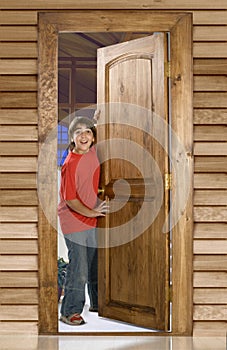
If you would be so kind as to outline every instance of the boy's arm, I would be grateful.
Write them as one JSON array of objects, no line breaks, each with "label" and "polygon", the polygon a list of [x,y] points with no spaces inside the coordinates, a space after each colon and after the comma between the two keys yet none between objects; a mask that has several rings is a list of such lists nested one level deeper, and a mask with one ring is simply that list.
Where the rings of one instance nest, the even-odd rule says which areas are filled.
[{"label": "boy's arm", "polygon": [[105,215],[108,211],[109,207],[106,203],[106,201],[101,202],[101,204],[95,208],[94,209],[90,209],[84,205],[83,204],[80,200],[76,199],[72,200],[70,200],[66,201],[66,203],[71,209],[80,214],[87,217],[92,217],[105,216]]}]

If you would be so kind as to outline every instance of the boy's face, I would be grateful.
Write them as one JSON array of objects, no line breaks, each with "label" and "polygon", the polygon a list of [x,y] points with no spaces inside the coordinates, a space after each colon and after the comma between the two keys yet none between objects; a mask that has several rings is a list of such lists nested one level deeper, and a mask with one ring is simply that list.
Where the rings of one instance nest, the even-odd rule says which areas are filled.
[{"label": "boy's face", "polygon": [[73,140],[75,144],[75,151],[80,154],[83,154],[88,152],[91,146],[94,141],[94,136],[92,130],[88,128],[87,127],[85,124],[77,124],[76,129],[73,134]]}]

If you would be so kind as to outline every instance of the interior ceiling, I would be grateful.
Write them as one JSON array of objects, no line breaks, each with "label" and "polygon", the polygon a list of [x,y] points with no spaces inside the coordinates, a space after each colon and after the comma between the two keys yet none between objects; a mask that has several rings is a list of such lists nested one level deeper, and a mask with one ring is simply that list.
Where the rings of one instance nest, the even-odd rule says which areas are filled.
[{"label": "interior ceiling", "polygon": [[59,33],[59,59],[64,58],[76,57],[78,58],[93,57],[97,57],[97,49],[102,47],[119,43],[143,37],[151,34],[152,33],[136,32],[113,32],[108,32],[96,33]]}]

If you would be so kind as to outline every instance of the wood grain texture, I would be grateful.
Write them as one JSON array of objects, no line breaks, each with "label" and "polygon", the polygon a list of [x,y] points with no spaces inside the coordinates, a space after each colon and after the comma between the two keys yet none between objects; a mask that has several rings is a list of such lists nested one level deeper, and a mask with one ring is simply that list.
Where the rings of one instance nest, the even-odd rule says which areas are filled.
[{"label": "wood grain texture", "polygon": [[[213,251],[211,255],[194,255],[194,271],[227,271],[227,254],[225,253],[218,255],[213,255]],[[206,247],[205,246],[204,250],[205,252]],[[203,252],[199,254],[203,254],[205,253]],[[209,254],[209,252],[206,253]]]},{"label": "wood grain texture", "polygon": [[208,125],[203,126],[201,125],[196,125],[194,128],[194,140],[197,141],[207,141],[209,140],[211,142],[216,141],[220,141],[218,142],[224,141],[224,143],[227,139],[227,126],[223,126],[213,125],[212,126]]},{"label": "wood grain texture", "polygon": [[194,58],[193,63],[194,61],[193,68],[194,74],[198,75],[199,74],[210,75],[215,75],[219,74],[224,75],[227,69],[227,60],[223,58],[218,57],[217,59],[213,58],[210,58],[206,56],[208,58],[201,58],[199,59],[194,57],[193,55]]},{"label": "wood grain texture", "polygon": [[0,188],[3,189],[36,189],[37,187],[37,178],[35,173],[31,173],[27,174],[19,172],[17,173],[12,173],[0,174]]},{"label": "wood grain texture", "polygon": [[37,60],[35,59],[1,59],[0,62],[0,74],[5,75],[34,75],[38,73],[37,68]]},{"label": "wood grain texture", "polygon": [[227,27],[225,26],[212,26],[212,31],[210,27],[211,26],[207,26],[203,25],[205,26],[194,26],[193,29],[193,41],[195,42],[199,41],[206,42],[210,41],[212,42],[216,42],[221,41],[219,42],[226,41],[227,39]]},{"label": "wood grain texture", "polygon": [[[197,254],[227,254],[227,240],[207,240],[209,241],[203,240],[194,240],[194,253]],[[226,271],[227,269],[227,264],[226,266]],[[224,264],[224,259],[223,262]]]},{"label": "wood grain texture", "polygon": [[0,106],[3,108],[36,108],[37,104],[37,96],[36,92],[1,92],[0,97]]},{"label": "wood grain texture", "polygon": [[13,136],[13,140],[16,141],[37,141],[38,139],[38,133],[37,126],[22,126],[18,125],[16,126],[11,126],[10,128],[7,126],[2,126],[0,132],[0,141],[12,141],[12,134]]},{"label": "wood grain texture", "polygon": [[223,173],[213,174],[200,174],[198,173],[194,175],[194,183],[195,189],[222,189],[226,190],[227,180],[227,174]]},{"label": "wood grain texture", "polygon": [[2,271],[0,273],[0,287],[21,288],[21,287],[26,288],[38,287],[38,273],[36,272],[32,272],[28,271],[22,272],[21,271],[17,272],[7,271],[8,272]]},{"label": "wood grain texture", "polygon": [[37,254],[38,252],[38,247],[37,240],[9,240],[5,239],[1,241],[0,252],[0,254],[4,255],[5,254],[10,255],[8,254],[13,254],[17,255],[22,254]]},{"label": "wood grain texture", "polygon": [[225,223],[195,223],[194,226],[194,239],[226,239],[227,237],[227,224]]},{"label": "wood grain texture", "polygon": [[199,306],[201,305],[196,305],[195,307],[194,305],[194,310],[193,319],[196,320],[210,320],[215,321],[213,320],[222,321],[227,321],[227,306],[225,305],[207,305]]},{"label": "wood grain texture", "polygon": [[[204,147],[197,147],[199,148],[195,148],[195,153],[200,152],[201,155],[205,154],[209,157],[201,156],[202,157],[196,156],[194,162],[194,166],[195,172],[200,173],[198,172],[205,173],[207,172],[212,173],[216,173],[218,178],[222,175],[217,174],[219,173],[224,173],[227,171],[226,156],[220,156],[221,151],[222,153],[225,149],[225,146],[222,151],[220,147],[216,148],[214,148],[213,153],[210,149],[207,151],[204,150]],[[209,150],[211,155],[216,155],[219,157],[210,156],[209,154]],[[220,153],[219,152],[218,151],[220,150]]]},{"label": "wood grain texture", "polygon": [[[0,159],[0,166],[5,170],[1,172],[36,172],[37,170],[37,159],[34,157],[19,158],[15,157],[5,157]],[[28,198],[29,194],[28,192],[25,196],[29,199],[33,201],[34,203],[34,201],[31,196]],[[18,150],[16,151],[14,147],[13,151],[13,155],[18,154]],[[13,195],[9,193],[9,191],[8,194],[10,194],[10,198]],[[33,204],[29,201],[27,203]],[[24,200],[23,199],[25,205],[25,198]],[[7,153],[9,154],[9,149]],[[3,154],[5,153],[3,150]],[[2,195],[1,198],[3,198]]]},{"label": "wood grain texture", "polygon": [[226,108],[227,106],[227,92],[211,92],[213,93],[207,92],[195,92],[194,95],[194,100],[193,104],[195,108]]},{"label": "wood grain texture", "polygon": [[1,320],[6,321],[6,320],[11,321],[17,320],[26,321],[38,321],[38,309],[37,305],[0,305],[0,310]]},{"label": "wood grain texture", "polygon": [[[227,323],[219,320],[217,309],[202,310],[204,305],[215,306],[218,302],[226,304],[226,277],[221,257],[225,263],[225,256],[221,254],[216,255],[212,247],[212,243],[198,246],[198,240],[212,241],[226,240],[227,224],[225,218],[221,217],[224,221],[215,221],[220,217],[216,208],[210,209],[206,208],[218,205],[218,194],[220,194],[220,203],[225,204],[225,193],[227,186],[226,140],[220,141],[215,131],[208,131],[207,137],[205,132],[207,125],[220,127],[227,124],[227,117],[226,94],[226,73],[227,69],[226,50],[226,35],[227,10],[226,0],[195,0],[188,2],[182,0],[164,1],[147,0],[147,1],[132,0],[128,2],[117,0],[111,3],[107,0],[103,1],[101,5],[93,1],[87,1],[82,4],[80,0],[67,0],[61,3],[56,0],[12,1],[1,0],[0,22],[3,26],[0,36],[3,40],[0,46],[0,91],[10,93],[4,103],[4,109],[0,109],[0,123],[10,128],[12,125],[25,126],[37,125],[38,121],[37,102],[32,102],[33,107],[29,107],[30,101],[25,97],[16,101],[12,94],[16,92],[36,92],[38,88],[36,81],[38,70],[38,63],[37,40],[38,34],[37,21],[39,8],[45,11],[55,10],[60,11],[87,8],[92,9],[104,7],[104,9],[119,8],[155,9],[159,14],[162,10],[177,12],[188,11],[193,14],[194,64],[193,63],[195,100],[194,113],[194,124],[202,127],[197,135],[199,139],[194,143],[195,167],[194,185],[196,190],[194,199],[199,206],[197,213],[200,221],[194,223],[194,236],[196,248],[204,251],[199,255],[194,255],[194,282],[199,288],[194,288],[194,303],[201,307],[195,314],[198,320],[194,321],[193,330],[194,336],[220,336],[225,337],[227,329]],[[31,189],[35,191],[37,187],[36,177],[35,158],[30,166],[25,158],[38,155],[37,138],[32,141],[17,141],[13,144],[10,138],[0,143],[0,154],[6,156],[7,163],[1,162],[0,187],[7,191]],[[9,302],[11,294],[13,303],[21,288],[25,288],[38,287],[38,280],[36,260],[38,256],[24,255],[15,255],[23,272],[17,269],[16,261],[11,263],[7,254],[0,256],[0,266],[11,271],[3,271],[4,275],[0,275],[0,285],[4,287],[9,284]],[[0,222],[0,238],[7,239],[36,239],[38,235],[37,228],[37,221],[31,222],[7,222]],[[18,322],[14,319],[9,322],[1,321],[0,334],[13,333],[23,333],[38,334],[38,321],[24,321]],[[115,29],[119,21],[108,21],[105,17],[97,20],[100,29],[105,21],[110,30]],[[193,339],[193,345],[196,350],[203,349],[203,343],[198,339]],[[143,15],[148,29],[153,28],[144,10]],[[32,293],[28,299],[32,303],[37,304],[37,296],[35,292],[33,300]],[[215,343],[210,343],[210,349],[223,349]],[[18,301],[23,306],[22,296],[18,295]],[[30,347],[36,349],[36,344],[30,343]],[[137,29],[136,24],[132,23],[131,28]],[[9,157],[15,158],[11,164]],[[52,296],[48,289],[48,298]],[[11,199],[4,198],[5,203]],[[40,225],[46,222],[41,219]],[[15,163],[16,155],[20,155]],[[208,215],[209,222],[200,220],[206,220]],[[12,96],[13,108],[10,102]],[[209,255],[203,253],[209,250]],[[122,28],[127,27],[124,22]],[[216,245],[215,250],[221,248]],[[214,321],[209,318],[216,317]],[[126,23],[130,22],[126,17]],[[20,197],[16,195],[18,202]],[[76,24],[72,23],[71,28]],[[220,272],[216,271],[218,267]]]},{"label": "wood grain texture", "polygon": [[1,11],[0,14],[0,23],[3,25],[36,25],[37,23],[37,11],[14,11],[10,10],[12,11]]},{"label": "wood grain texture", "polygon": [[[3,338],[3,345],[6,346],[8,341],[10,347],[14,346],[12,347],[16,350],[15,345],[15,340],[13,336],[13,341],[9,339],[8,335],[11,334],[18,335],[22,335],[25,342],[25,347],[29,341],[29,346],[30,350],[36,350],[37,348],[37,338],[32,336],[38,335],[38,321],[34,322],[27,322],[25,321],[21,322],[11,321],[9,322],[5,321],[1,321],[1,325],[0,332],[1,335],[5,335]],[[28,338],[24,335],[26,334],[31,334]],[[36,338],[35,343],[34,342],[34,338]],[[6,342],[6,337],[7,337],[7,341]]]},{"label": "wood grain texture", "polygon": [[208,43],[201,42],[197,42],[193,44],[193,57],[196,58],[226,58],[227,54],[227,52],[226,43],[222,42],[218,43],[214,42],[206,42]]},{"label": "wood grain texture", "polygon": [[19,239],[21,238],[34,239],[38,237],[38,234],[37,223],[0,223],[0,237],[1,239],[5,238],[12,239]]},{"label": "wood grain texture", "polygon": [[[5,110],[0,110],[0,123],[9,125],[13,124],[20,125],[28,124],[33,125],[37,125],[38,121],[38,116],[37,109],[3,109]],[[11,79],[9,78],[7,77],[7,79]]]},{"label": "wood grain texture", "polygon": [[25,25],[27,26],[3,26],[1,27],[0,38],[1,41],[7,41],[7,42],[11,41],[15,42],[20,41],[26,41],[28,42],[37,41],[37,28],[34,26],[29,26]]},{"label": "wood grain texture", "polygon": [[214,207],[210,206],[206,206],[202,207],[196,206],[194,209],[194,218],[195,222],[227,222],[227,207],[225,206],[218,206]]},{"label": "wood grain texture", "polygon": [[213,25],[217,24],[221,25],[226,25],[227,21],[227,12],[225,11],[215,11],[207,10],[209,11],[203,10],[205,11],[193,11],[193,24],[198,25]]},{"label": "wood grain texture", "polygon": [[37,208],[35,207],[29,207],[26,206],[22,207],[3,207],[1,208],[0,219],[3,222],[37,222],[38,218]]},{"label": "wood grain texture", "polygon": [[[0,262],[1,270],[4,271],[38,271],[38,259],[37,255],[15,255],[15,253],[13,253],[14,257],[14,259],[12,259],[12,255],[1,255],[0,258]],[[31,302],[30,300],[29,304],[33,304],[32,300]],[[18,303],[20,303],[20,300],[18,300]],[[0,291],[0,296],[1,294],[1,289]],[[26,303],[26,299],[24,302]]]},{"label": "wood grain texture", "polygon": [[0,289],[0,292],[1,304],[12,304],[16,305],[16,304],[20,305],[27,304],[38,304],[38,290],[35,288],[22,288],[18,289],[8,288],[2,288],[4,289]]},{"label": "wood grain texture", "polygon": [[194,91],[227,91],[227,77],[223,75],[224,76],[194,76]]},{"label": "wood grain texture", "polygon": [[[38,147],[37,142],[33,141],[34,142],[25,141],[27,142],[21,142],[23,141],[15,142],[5,141],[0,143],[0,152],[2,156],[17,156],[17,161],[15,164],[13,157],[11,158],[4,157],[1,161],[1,164],[3,164],[2,172],[20,172],[24,171],[35,172],[37,171],[37,159],[31,156],[38,156]],[[7,163],[8,158],[8,171],[6,165]],[[19,164],[22,166],[17,167],[17,164]],[[30,159],[30,163],[28,162]]]},{"label": "wood grain texture", "polygon": [[[219,350],[224,349],[225,344],[224,343],[226,335],[227,327],[227,322],[222,322],[214,321],[216,322],[208,321],[195,321],[193,327],[194,332],[193,333],[195,338],[194,339],[194,343],[198,345],[195,349],[201,350],[204,349],[204,343],[200,344],[199,340],[199,338],[201,342],[202,337],[209,337],[210,340],[214,339],[214,342],[210,343],[210,348],[211,350],[215,348],[215,349]],[[218,342],[220,345],[217,349],[217,337],[221,337],[224,341],[221,341],[221,345],[220,343],[220,339],[219,342]],[[206,348],[207,350],[207,345]]]},{"label": "wood grain texture", "polygon": [[227,290],[224,288],[195,288],[194,290],[194,294],[193,299],[195,304],[227,304]]},{"label": "wood grain texture", "polygon": [[222,155],[226,156],[227,154],[227,143],[225,142],[195,142],[194,145],[194,155],[201,155],[199,156],[206,155],[210,155],[208,156],[217,155],[222,156]]},{"label": "wood grain texture", "polygon": [[195,271],[194,274],[193,278],[194,282],[194,287],[199,288],[210,288],[208,287],[217,288],[226,288],[227,286],[227,272],[199,272]]},{"label": "wood grain texture", "polygon": [[227,124],[227,109],[195,109],[194,112],[194,123],[195,125],[200,124],[223,124]]},{"label": "wood grain texture", "polygon": [[6,42],[8,43],[3,42],[1,43],[0,44],[0,54],[1,58],[37,58],[38,53],[37,48],[37,43],[24,43]]},{"label": "wood grain texture", "polygon": [[194,205],[227,205],[227,190],[211,190],[213,191],[207,190],[196,190],[194,193]]},{"label": "wood grain texture", "polygon": [[[208,9],[212,10],[219,9],[225,9],[227,8],[225,0],[218,0],[207,3],[207,0],[191,0],[190,2],[186,2],[181,0],[172,0],[170,3],[168,0],[164,0],[161,2],[157,2],[154,0],[144,0],[142,4],[140,0],[131,0],[130,3],[124,3],[120,0],[113,0],[110,4],[109,0],[103,0],[100,4],[95,2],[92,0],[82,3],[78,0],[67,0],[63,3],[59,3],[59,1],[55,0],[48,0],[48,9],[98,9],[134,9],[132,8],[141,9],[196,9]],[[22,3],[19,3],[15,0],[11,0],[10,5],[7,0],[2,0],[2,9],[43,9],[47,9],[47,4],[45,0],[34,0],[31,2],[27,0]]]}]

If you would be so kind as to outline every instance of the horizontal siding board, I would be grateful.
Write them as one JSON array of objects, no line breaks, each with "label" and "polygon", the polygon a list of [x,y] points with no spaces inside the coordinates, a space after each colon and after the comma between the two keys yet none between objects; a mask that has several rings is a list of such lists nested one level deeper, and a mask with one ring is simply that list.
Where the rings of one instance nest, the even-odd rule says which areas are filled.
[{"label": "horizontal siding board", "polygon": [[223,173],[215,174],[202,174],[196,173],[198,174],[194,174],[194,188],[197,189],[226,189],[227,187],[227,174]]},{"label": "horizontal siding board", "polygon": [[206,75],[209,73],[209,75],[225,75],[227,70],[227,59],[220,58],[216,59],[206,58],[208,59],[205,58],[201,59],[194,59],[193,62],[193,70],[194,74],[199,75],[201,74]]},{"label": "horizontal siding board", "polygon": [[227,21],[227,12],[225,11],[209,11],[211,10],[205,11],[193,11],[193,24],[196,25],[216,25],[214,24],[222,25],[226,25]]},{"label": "horizontal siding board", "polygon": [[38,130],[37,126],[14,125],[16,126],[11,126],[10,128],[7,126],[1,126],[0,131],[0,141],[12,141],[12,134],[13,136],[13,140],[16,141],[37,141],[38,139]]},{"label": "horizontal siding board", "polygon": [[0,295],[1,303],[4,304],[23,304],[21,305],[28,304],[38,304],[38,289],[34,288],[22,288],[18,289],[12,288],[2,288],[4,289],[0,289]]},{"label": "horizontal siding board", "polygon": [[[6,166],[5,159],[2,160],[4,166],[1,170],[2,172],[11,171],[16,172],[27,171],[31,171],[31,170],[28,169],[33,169],[32,171],[37,171],[35,166],[36,162],[32,157],[28,157],[31,156],[35,156],[38,155],[38,146],[37,142],[27,142],[29,141],[23,142],[10,142],[4,141],[6,142],[0,142],[0,154],[3,156],[15,156],[19,154],[21,156],[17,157],[17,162],[15,163],[14,164],[13,159],[9,160],[9,169],[12,169],[10,170],[6,170]],[[28,159],[32,161],[32,164],[27,164],[27,160],[20,158],[20,157],[24,157],[22,156],[27,156]],[[23,163],[23,167],[17,167],[17,163],[22,165]]]},{"label": "horizontal siding board", "polygon": [[5,43],[0,43],[0,57],[3,58],[37,58],[38,54],[38,52],[37,43],[17,43],[13,42],[7,43],[9,42]]},{"label": "horizontal siding board", "polygon": [[194,205],[219,205],[227,205],[227,189],[225,190],[198,190],[194,191]]},{"label": "horizontal siding board", "polygon": [[[196,350],[204,350],[204,336],[208,337],[209,341],[209,349],[208,347],[208,343],[206,346],[206,350],[220,350],[224,349],[225,345],[225,340],[227,329],[227,322],[221,322],[215,321],[217,322],[208,321],[210,322],[202,321],[195,321],[193,325],[193,329],[194,341],[197,345]],[[218,340],[217,337],[221,337],[221,344],[218,348],[217,344]],[[199,340],[202,344],[198,344]],[[211,341],[212,340],[215,342],[211,343]],[[220,343],[220,338],[219,341]]]},{"label": "horizontal siding board", "polygon": [[22,287],[23,288],[33,288],[31,287],[37,288],[38,286],[38,273],[36,272],[31,271],[20,272],[4,271],[0,271],[0,287],[18,288]]},{"label": "horizontal siding board", "polygon": [[[33,157],[25,157],[27,158],[19,157],[1,157],[0,160],[0,168],[1,172],[36,172],[37,170],[37,158]],[[26,198],[30,198],[32,201],[32,199],[29,193],[26,193]],[[3,199],[3,195],[0,194],[0,198]],[[11,198],[13,196],[10,192],[9,194]],[[16,153],[15,149],[14,151],[14,155]],[[23,202],[24,204],[25,200],[24,198]],[[16,204],[19,204],[19,202],[16,202]],[[28,203],[32,204],[33,203],[27,202]],[[16,197],[17,193],[15,193]],[[4,201],[6,200],[5,198]]]},{"label": "horizontal siding board", "polygon": [[197,42],[193,44],[193,57],[196,58],[226,58],[227,56],[227,50],[226,43],[222,42],[218,43],[210,42],[205,43],[203,42]]},{"label": "horizontal siding board", "polygon": [[202,305],[204,306],[199,305],[195,305],[194,307],[193,318],[195,320],[210,320],[215,321],[213,320],[222,321],[227,321],[227,306],[225,305]]},{"label": "horizontal siding board", "polygon": [[92,1],[81,2],[80,0],[65,0],[64,2],[60,2],[57,0],[48,0],[48,6],[46,0],[33,0],[32,2],[27,0],[20,3],[17,2],[17,0],[11,0],[10,4],[8,0],[2,0],[2,9],[28,9],[26,10],[35,9],[45,9],[43,10],[52,9],[94,9],[132,9],[136,8],[140,9],[208,9],[212,10],[219,9],[227,9],[227,6],[225,0],[219,0],[207,2],[206,0],[191,0],[190,2],[186,2],[181,0],[172,0],[171,2],[168,0],[163,0],[162,2],[158,2],[154,0],[147,0],[145,4],[138,0],[132,0],[129,2],[123,2],[123,4],[121,0],[112,0],[111,2],[108,0],[103,0],[99,3]]},{"label": "horizontal siding board", "polygon": [[227,239],[227,224],[225,223],[195,223],[194,226],[194,239]]},{"label": "horizontal siding board", "polygon": [[194,91],[227,91],[227,76],[223,76],[194,76]]},{"label": "horizontal siding board", "polygon": [[3,222],[36,222],[38,221],[38,217],[37,208],[35,207],[2,207],[1,209],[0,216],[0,220]]},{"label": "horizontal siding board", "polygon": [[[220,125],[222,126],[215,125],[209,126],[211,125],[206,125],[204,126],[200,125],[196,125],[194,128],[194,140],[197,141],[222,141],[226,142],[227,140],[227,126],[226,126]],[[212,142],[211,145],[210,147],[212,147]]]},{"label": "horizontal siding board", "polygon": [[35,59],[1,59],[0,62],[0,74],[5,75],[33,75],[38,74],[37,60]]},{"label": "horizontal siding board", "polygon": [[7,321],[5,320],[11,321],[9,320],[16,321],[14,320],[21,321],[29,321],[29,320],[33,321],[37,321],[38,319],[38,306],[36,305],[0,305],[0,320]]},{"label": "horizontal siding board", "polygon": [[[1,271],[38,271],[38,256],[34,255],[24,255],[26,256],[19,255],[15,255],[15,252],[12,260],[12,255],[1,255],[0,257],[0,261]],[[1,294],[1,289],[0,291],[0,296]],[[2,303],[2,299],[1,297],[1,301]]]},{"label": "horizontal siding board", "polygon": [[26,42],[30,42],[34,41],[37,42],[38,36],[37,26],[1,26],[0,37],[0,41],[8,41],[6,42],[12,41],[14,42],[19,41]]},{"label": "horizontal siding board", "polygon": [[14,124],[21,125],[28,124],[37,125],[38,121],[38,113],[37,109],[4,109],[0,110],[0,124],[5,124],[9,125]]},{"label": "horizontal siding board", "polygon": [[[193,263],[194,269],[194,271],[227,271],[227,253],[226,255],[222,254],[224,255],[196,255],[195,254]],[[194,243],[194,247],[195,246],[198,244]],[[204,251],[206,248],[207,247],[204,247]],[[214,254],[213,251],[212,254]]]},{"label": "horizontal siding board", "polygon": [[195,271],[193,275],[194,281],[194,287],[197,288],[226,288],[227,286],[227,273],[225,272],[197,272]]},{"label": "horizontal siding board", "polygon": [[193,104],[195,108],[227,108],[227,92],[196,92],[192,95],[194,96]]},{"label": "horizontal siding board", "polygon": [[37,91],[37,77],[35,76],[0,76],[0,91]]},{"label": "horizontal siding board", "polygon": [[38,335],[38,321],[34,322],[24,322],[26,321],[20,322],[14,322],[16,321],[7,322],[1,321],[0,334],[0,335],[4,335],[6,336],[2,337],[0,341],[2,341],[4,345],[3,349],[8,346],[9,349],[12,348],[15,350],[19,349],[21,350],[21,343],[20,343],[18,348],[16,347],[15,342],[15,337],[9,337],[9,334],[20,335],[20,339],[22,334],[23,335],[24,345],[22,344],[22,348],[25,349],[29,343],[29,350],[37,350],[37,347],[38,337],[35,337],[35,335]]},{"label": "horizontal siding board", "polygon": [[0,223],[0,239],[6,238],[11,239],[21,239],[19,238],[28,239],[33,239],[38,238],[38,230],[37,223]]},{"label": "horizontal siding board", "polygon": [[36,108],[37,106],[37,93],[35,92],[1,92],[0,97],[0,104],[1,108]]},{"label": "horizontal siding board", "polygon": [[0,250],[0,254],[6,254],[8,255],[13,254],[17,255],[22,254],[31,254],[29,255],[37,254],[38,252],[38,245],[37,240],[11,240],[3,239],[5,240],[1,240]]},{"label": "horizontal siding board", "polygon": [[227,142],[195,142],[194,145],[194,155],[207,156],[205,155],[210,156],[215,155],[226,156],[227,154]]},{"label": "horizontal siding board", "polygon": [[37,23],[37,11],[1,11],[0,14],[0,23],[3,25],[36,25]]},{"label": "horizontal siding board", "polygon": [[16,190],[12,189],[10,190],[1,190],[0,193],[0,201],[1,205],[6,206],[12,206],[10,205],[16,206],[16,205],[20,206],[33,205],[33,206],[38,204],[37,190]]},{"label": "horizontal siding board", "polygon": [[[225,156],[221,157],[222,156],[216,157],[208,156],[209,157],[201,156],[203,157],[195,156],[194,161],[194,168],[195,172],[204,172],[202,173],[210,172],[215,173],[222,172],[226,172],[227,170],[227,165],[226,158]],[[209,153],[209,150],[211,154],[211,150],[208,147],[208,151],[204,151],[204,153],[206,152],[207,156]],[[212,152],[213,156],[216,153],[214,148],[214,151]],[[195,155],[199,152],[195,151]],[[216,175],[217,178],[220,175]]]},{"label": "horizontal siding board", "polygon": [[194,123],[195,125],[204,124],[214,125],[217,124],[227,124],[227,109],[195,109],[194,112]]},{"label": "horizontal siding board", "polygon": [[218,25],[220,26],[212,26],[212,31],[210,27],[211,26],[194,26],[193,29],[193,41],[216,41],[214,42],[223,41],[227,41],[227,26],[222,26]]},{"label": "horizontal siding board", "polygon": [[36,189],[37,187],[37,177],[35,173],[28,173],[30,174],[22,173],[9,173],[1,174],[0,172],[0,188],[3,189],[13,189],[11,188],[18,189]]},{"label": "horizontal siding board", "polygon": [[210,288],[212,289],[206,288],[194,288],[193,298],[194,304],[227,304],[227,289],[223,288]]},{"label": "horizontal siding board", "polygon": [[[194,240],[194,254],[226,254],[227,257],[227,239],[225,240]],[[227,263],[225,266],[226,272],[227,270]],[[223,265],[224,263],[225,259],[223,257]]]},{"label": "horizontal siding board", "polygon": [[225,206],[214,206],[216,207],[209,206],[205,206],[201,207],[198,206],[194,207],[194,218],[195,222],[227,222],[227,207]]}]

